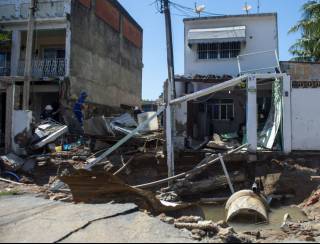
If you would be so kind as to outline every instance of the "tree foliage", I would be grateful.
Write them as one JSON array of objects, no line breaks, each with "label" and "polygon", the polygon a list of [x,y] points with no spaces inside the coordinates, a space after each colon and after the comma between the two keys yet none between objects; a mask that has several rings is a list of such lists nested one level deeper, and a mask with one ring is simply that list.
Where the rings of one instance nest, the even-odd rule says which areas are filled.
[{"label": "tree foliage", "polygon": [[11,40],[11,33],[6,31],[0,30],[0,42],[4,41],[8,41]]},{"label": "tree foliage", "polygon": [[291,47],[289,51],[293,54],[294,60],[303,61],[320,61],[320,1],[310,0],[304,4],[302,8],[303,14],[302,19],[294,26],[290,29],[289,33],[294,33],[301,32],[301,38],[297,40],[295,44]]}]

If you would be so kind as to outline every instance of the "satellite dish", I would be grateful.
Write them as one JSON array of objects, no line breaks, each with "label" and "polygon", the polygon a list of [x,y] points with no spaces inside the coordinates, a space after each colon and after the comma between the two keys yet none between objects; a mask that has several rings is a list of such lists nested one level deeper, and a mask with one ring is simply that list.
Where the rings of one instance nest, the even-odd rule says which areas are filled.
[{"label": "satellite dish", "polygon": [[247,4],[247,2],[244,7],[242,9],[244,12],[245,10],[248,15],[249,13],[249,12],[252,8],[252,6]]},{"label": "satellite dish", "polygon": [[203,12],[205,9],[205,5],[198,5],[200,6],[196,6],[196,12],[199,13]]},{"label": "satellite dish", "polygon": [[205,5],[198,5],[200,6],[195,5],[195,12],[200,15],[199,16],[200,18],[201,13],[205,11]]}]

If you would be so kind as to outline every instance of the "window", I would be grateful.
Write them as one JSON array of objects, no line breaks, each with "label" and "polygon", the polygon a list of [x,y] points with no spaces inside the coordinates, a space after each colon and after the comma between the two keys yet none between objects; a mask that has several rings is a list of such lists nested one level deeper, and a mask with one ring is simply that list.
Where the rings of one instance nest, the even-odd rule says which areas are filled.
[{"label": "window", "polygon": [[214,100],[213,104],[212,105],[212,111],[213,119],[216,120],[232,120],[234,117],[234,104],[232,99],[224,99],[222,100]]},{"label": "window", "polygon": [[231,58],[235,58],[240,54],[241,48],[241,43],[239,42],[227,42],[225,43],[210,43],[198,44],[198,58],[202,60],[211,59],[220,59]]},{"label": "window", "polygon": [[10,75],[10,54],[6,52],[0,52],[0,76],[6,76]]}]

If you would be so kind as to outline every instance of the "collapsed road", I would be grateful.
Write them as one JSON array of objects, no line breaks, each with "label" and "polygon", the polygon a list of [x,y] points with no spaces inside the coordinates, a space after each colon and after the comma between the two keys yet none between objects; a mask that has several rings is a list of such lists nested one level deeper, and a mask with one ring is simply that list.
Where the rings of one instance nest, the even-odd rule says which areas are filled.
[{"label": "collapsed road", "polygon": [[116,204],[88,205],[80,204],[76,205],[37,198],[30,196],[18,196],[0,197],[0,242],[4,243],[11,242],[47,243],[72,242],[145,242],[165,242],[169,243],[176,242],[180,243],[189,242],[188,233],[176,229],[172,226],[167,225],[163,223],[157,218],[153,218],[142,212],[139,212],[134,204]]}]

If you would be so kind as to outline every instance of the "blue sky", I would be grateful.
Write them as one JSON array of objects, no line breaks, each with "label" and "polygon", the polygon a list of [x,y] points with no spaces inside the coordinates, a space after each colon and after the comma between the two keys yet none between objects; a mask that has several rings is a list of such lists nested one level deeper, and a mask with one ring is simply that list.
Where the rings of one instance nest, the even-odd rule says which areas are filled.
[{"label": "blue sky", "polygon": [[[141,25],[144,30],[144,40],[143,61],[144,65],[143,76],[143,99],[156,99],[162,92],[163,81],[167,78],[166,43],[165,35],[164,16],[156,11],[155,5],[151,5],[155,0],[118,0],[137,21]],[[277,12],[279,16],[279,26],[280,60],[289,60],[291,56],[288,49],[300,35],[287,35],[288,31],[301,17],[301,7],[307,0],[260,0],[261,12]],[[200,5],[204,4],[206,7],[206,11],[221,14],[239,14],[243,13],[242,8],[246,1],[242,0],[172,0],[173,2],[193,8],[196,1]],[[175,15],[176,11],[173,11],[172,21],[173,29],[174,52],[175,60],[175,68],[177,74],[183,74],[184,70],[184,52],[183,47],[184,43],[183,18],[182,16]],[[257,12],[257,0],[247,0],[248,4],[253,6],[251,13]]]}]

